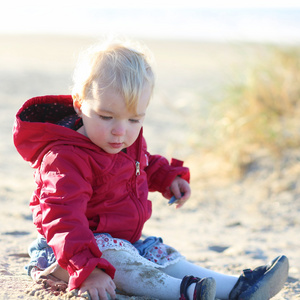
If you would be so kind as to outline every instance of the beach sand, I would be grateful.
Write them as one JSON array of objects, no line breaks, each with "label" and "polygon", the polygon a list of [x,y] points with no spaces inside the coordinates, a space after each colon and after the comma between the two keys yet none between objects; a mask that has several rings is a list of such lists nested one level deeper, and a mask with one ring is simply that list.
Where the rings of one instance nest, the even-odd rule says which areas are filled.
[{"label": "beach sand", "polygon": [[[145,133],[150,151],[154,153],[161,153],[169,158],[173,156],[186,161],[186,165],[191,166],[192,182],[192,197],[185,207],[178,210],[168,206],[166,200],[156,193],[150,194],[149,198],[153,201],[153,217],[145,224],[144,234],[162,236],[165,242],[176,248],[189,260],[204,267],[229,274],[240,275],[243,268],[254,268],[267,262],[281,254],[285,254],[290,260],[290,273],[284,289],[272,299],[300,299],[300,241],[299,237],[300,223],[300,150],[287,150],[280,159],[275,159],[266,153],[257,153],[255,161],[245,175],[240,179],[229,179],[223,176],[222,166],[190,145],[190,135],[193,130],[190,112],[190,107],[218,93],[221,86],[233,76],[239,76],[239,72],[254,56],[261,46],[238,43],[225,44],[197,42],[149,40],[145,42],[154,53],[156,59],[157,87],[145,124]],[[0,36],[0,105],[1,109],[0,154],[0,242],[0,299],[64,299],[66,294],[51,290],[50,281],[35,284],[25,273],[24,266],[28,261],[27,248],[36,235],[28,205],[34,186],[32,172],[27,163],[23,161],[13,146],[11,132],[15,114],[24,101],[34,96],[50,94],[69,94],[72,74],[78,52],[97,40],[93,38],[44,36]],[[128,297],[118,296],[123,299]]]}]

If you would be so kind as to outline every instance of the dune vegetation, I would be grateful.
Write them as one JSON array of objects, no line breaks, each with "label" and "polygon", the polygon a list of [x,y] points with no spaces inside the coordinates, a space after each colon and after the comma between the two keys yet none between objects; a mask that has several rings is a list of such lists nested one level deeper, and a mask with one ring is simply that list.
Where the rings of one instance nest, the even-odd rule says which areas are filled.
[{"label": "dune vegetation", "polygon": [[256,63],[252,63],[244,72],[232,80],[223,87],[223,91],[217,99],[213,99],[213,106],[206,119],[206,129],[203,133],[206,143],[196,145],[206,151],[213,153],[216,159],[223,160],[227,165],[227,171],[233,174],[242,174],[260,149],[272,155],[280,155],[285,149],[300,147],[300,48],[292,47],[274,47],[269,46],[263,55]]}]

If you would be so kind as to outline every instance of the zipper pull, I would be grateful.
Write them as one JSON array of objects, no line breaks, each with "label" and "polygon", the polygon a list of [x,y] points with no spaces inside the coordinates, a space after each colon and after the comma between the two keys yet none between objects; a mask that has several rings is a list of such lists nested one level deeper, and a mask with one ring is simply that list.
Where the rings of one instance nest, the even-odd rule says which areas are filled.
[{"label": "zipper pull", "polygon": [[136,176],[140,175],[140,162],[136,161],[135,165],[136,163]]}]

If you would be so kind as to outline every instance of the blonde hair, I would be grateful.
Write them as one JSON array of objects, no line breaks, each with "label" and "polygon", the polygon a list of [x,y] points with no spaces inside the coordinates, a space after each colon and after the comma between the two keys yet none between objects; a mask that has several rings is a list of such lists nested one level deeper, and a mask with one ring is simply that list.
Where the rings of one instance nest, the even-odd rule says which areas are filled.
[{"label": "blonde hair", "polygon": [[129,111],[135,111],[141,94],[145,86],[149,86],[152,94],[155,79],[153,70],[151,64],[153,59],[151,54],[147,49],[139,44],[135,44],[124,42],[110,42],[108,43],[94,46],[90,48],[80,56],[73,78],[74,83],[72,93],[73,95],[78,94],[80,98],[84,100],[93,99],[99,99],[101,92],[107,88],[112,88],[125,99],[126,106]]}]

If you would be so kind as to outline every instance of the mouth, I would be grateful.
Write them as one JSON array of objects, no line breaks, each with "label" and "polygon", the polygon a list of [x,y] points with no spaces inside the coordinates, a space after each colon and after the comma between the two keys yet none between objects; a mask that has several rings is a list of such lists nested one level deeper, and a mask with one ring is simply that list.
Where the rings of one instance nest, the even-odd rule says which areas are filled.
[{"label": "mouth", "polygon": [[109,143],[109,144],[112,148],[117,149],[123,148],[123,143]]}]

